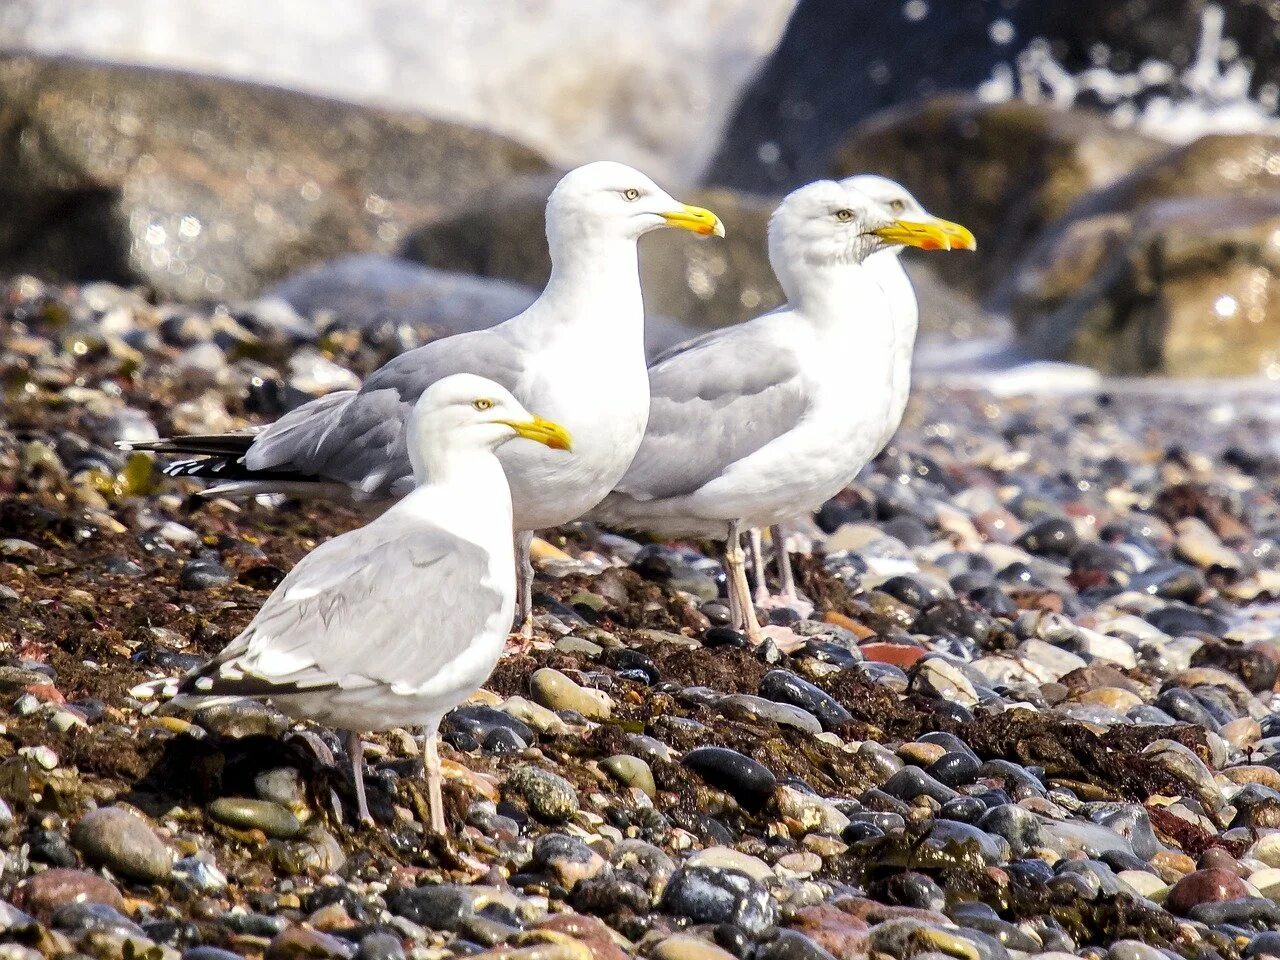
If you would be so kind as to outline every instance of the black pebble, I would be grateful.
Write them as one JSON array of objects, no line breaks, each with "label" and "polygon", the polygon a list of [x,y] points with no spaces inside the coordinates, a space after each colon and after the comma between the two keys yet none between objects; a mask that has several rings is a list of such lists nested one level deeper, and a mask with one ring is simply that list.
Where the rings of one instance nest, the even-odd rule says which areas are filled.
[{"label": "black pebble", "polygon": [[1152,626],[1173,637],[1202,633],[1220,637],[1229,629],[1225,620],[1219,616],[1196,609],[1175,605],[1171,605],[1162,609],[1145,614],[1145,618]]},{"label": "black pebble", "polygon": [[376,930],[367,934],[360,940],[356,956],[357,960],[405,960],[406,955],[399,937],[391,932],[383,930]]},{"label": "black pebble", "polygon": [[928,767],[928,773],[940,782],[953,788],[972,783],[977,777],[982,765],[972,754],[959,752],[950,752]]},{"label": "black pebble", "polygon": [[918,578],[907,575],[898,575],[888,579],[879,587],[881,591],[910,606],[921,609],[942,598],[941,592],[936,589],[932,589]]},{"label": "black pebble", "polygon": [[181,586],[187,589],[209,589],[219,587],[230,583],[233,577],[230,571],[219,563],[211,560],[194,560],[183,567],[180,577]]},{"label": "black pebble", "polygon": [[776,784],[776,778],[765,766],[734,750],[718,747],[700,747],[688,752],[683,759],[683,765],[692,770],[713,787],[724,790],[746,807],[757,810],[770,797]]},{"label": "black pebble", "polygon": [[775,702],[788,704],[805,710],[815,715],[825,730],[833,730],[853,720],[852,714],[830,695],[813,684],[787,671],[778,669],[770,671],[762,680],[759,690],[760,696]]},{"label": "black pebble", "polygon": [[743,648],[747,643],[745,635],[741,632],[725,626],[714,626],[705,631],[702,641],[705,646],[714,648],[723,646]]},{"label": "black pebble", "polygon": [[27,855],[31,861],[45,863],[55,867],[69,868],[77,866],[78,860],[62,832],[57,830],[34,830],[25,835],[23,841],[29,848]]},{"label": "black pebble", "polygon": [[1069,520],[1059,517],[1051,517],[1036,522],[1016,540],[1016,544],[1034,555],[1057,556],[1069,556],[1079,541],[1073,525]]},{"label": "black pebble", "polygon": [[621,674],[629,674],[628,679],[637,679],[648,685],[658,683],[662,678],[655,663],[649,656],[636,650],[622,647],[618,647],[605,650],[603,662]]},{"label": "black pebble", "polygon": [[715,943],[736,957],[741,958],[746,957],[752,945],[751,939],[741,927],[728,923],[715,925],[712,932]]},{"label": "black pebble", "polygon": [[673,874],[662,895],[661,907],[664,912],[689,918],[695,923],[717,924],[730,923],[742,928],[748,936],[758,936],[775,924],[776,906],[767,889],[754,879],[738,871],[700,866],[683,866]]},{"label": "black pebble", "polygon": [[519,752],[527,748],[528,744],[510,729],[503,727],[496,727],[490,731],[483,741],[483,750],[487,753],[499,754]]},{"label": "black pebble", "polygon": [[754,954],[755,960],[832,960],[832,954],[804,934],[797,930],[784,929],[778,931],[775,937],[758,946]]},{"label": "black pebble", "polygon": [[965,823],[974,824],[985,814],[987,807],[980,798],[972,796],[959,796],[943,804],[939,813],[939,817],[954,820]]}]

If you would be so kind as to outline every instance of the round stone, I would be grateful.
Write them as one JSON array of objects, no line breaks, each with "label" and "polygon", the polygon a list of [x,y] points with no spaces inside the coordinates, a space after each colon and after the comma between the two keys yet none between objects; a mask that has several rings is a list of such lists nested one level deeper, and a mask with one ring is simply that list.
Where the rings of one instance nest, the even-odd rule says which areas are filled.
[{"label": "round stone", "polygon": [[209,805],[208,812],[213,819],[230,827],[247,830],[258,829],[270,837],[278,839],[291,839],[299,834],[302,828],[300,821],[291,811],[272,801],[243,798],[220,797]]},{"label": "round stone", "polygon": [[523,798],[530,812],[540,819],[549,822],[564,822],[578,813],[579,805],[577,790],[566,780],[560,776],[532,765],[525,765],[516,769],[506,781],[505,787]]},{"label": "round stone", "polygon": [[683,764],[712,786],[727,792],[745,806],[755,808],[761,806],[771,795],[776,785],[776,778],[765,766],[734,750],[718,747],[700,747],[688,752],[683,759]]},{"label": "round stone", "polygon": [[657,795],[657,787],[649,764],[642,759],[630,755],[620,754],[608,758],[600,763],[601,768],[620,783],[625,786],[638,788],[651,798]]},{"label": "round stone", "polygon": [[64,905],[75,902],[104,904],[118,909],[124,907],[124,898],[114,884],[100,875],[84,870],[56,868],[45,870],[26,879],[17,887],[14,897],[15,905],[39,917],[46,919]]},{"label": "round stone", "polygon": [[169,848],[141,816],[119,807],[108,807],[92,811],[80,819],[72,834],[72,842],[90,862],[99,864],[128,879],[145,883],[154,883],[167,878],[171,872],[173,856]]},{"label": "round stone", "polygon": [[1234,900],[1248,896],[1250,892],[1248,885],[1233,872],[1218,868],[1196,870],[1180,879],[1170,890],[1165,901],[1165,908],[1180,915],[1187,915],[1191,909],[1201,904]]},{"label": "round stone", "polygon": [[1070,555],[1078,543],[1078,538],[1074,527],[1068,519],[1057,517],[1051,517],[1036,522],[1018,539],[1017,544],[1032,554],[1065,557]]},{"label": "round stone", "polygon": [[673,875],[664,892],[661,905],[664,912],[688,918],[698,924],[734,924],[756,937],[776,923],[776,907],[766,888],[747,874],[734,870],[703,866],[684,866]]},{"label": "round stone", "polygon": [[530,693],[535,702],[555,711],[568,710],[575,711],[590,720],[607,720],[612,715],[612,699],[602,691],[582,687],[565,674],[550,668],[543,668],[536,671],[530,679]]}]

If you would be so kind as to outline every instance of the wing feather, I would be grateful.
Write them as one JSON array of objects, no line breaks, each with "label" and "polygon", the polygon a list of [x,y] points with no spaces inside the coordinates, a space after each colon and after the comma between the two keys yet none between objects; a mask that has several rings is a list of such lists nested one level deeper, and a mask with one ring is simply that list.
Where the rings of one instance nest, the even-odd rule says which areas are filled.
[{"label": "wing feather", "polygon": [[184,680],[183,692],[210,695],[268,695],[308,690],[382,685],[413,688],[425,684],[443,670],[485,629],[488,619],[502,609],[503,594],[484,584],[489,560],[480,548],[436,528],[396,531],[376,521],[369,526],[326,542],[302,560],[274,591],[249,626],[216,660]]},{"label": "wing feather", "polygon": [[317,480],[345,483],[365,497],[391,497],[393,488],[412,473],[405,436],[407,420],[416,400],[434,382],[453,373],[467,372],[482,375],[514,390],[523,373],[522,352],[501,328],[454,335],[400,355],[373,373],[359,390],[328,395],[294,410],[257,435],[244,460],[251,471],[299,473]]},{"label": "wing feather", "polygon": [[652,398],[646,435],[629,471],[616,490],[636,500],[654,500],[689,495],[724,472],[732,464],[752,454],[797,426],[809,406],[794,353],[777,345],[764,329],[752,329],[747,325],[714,332],[666,351],[650,368]]}]

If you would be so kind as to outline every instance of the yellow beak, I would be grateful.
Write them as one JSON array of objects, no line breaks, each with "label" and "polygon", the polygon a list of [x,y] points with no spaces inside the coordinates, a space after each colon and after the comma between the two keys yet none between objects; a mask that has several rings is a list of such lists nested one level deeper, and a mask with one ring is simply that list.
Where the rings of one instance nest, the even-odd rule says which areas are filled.
[{"label": "yellow beak", "polygon": [[661,214],[669,226],[675,227],[691,231],[702,236],[714,235],[718,237],[725,237],[725,230],[723,224],[715,214],[706,209],[689,205],[683,205],[679,210]]},{"label": "yellow beak", "polygon": [[571,438],[567,430],[558,423],[535,415],[532,420],[520,422],[514,421],[498,421],[514,429],[518,436],[543,444],[553,449],[571,451]]},{"label": "yellow beak", "polygon": [[927,250],[976,250],[976,240],[971,232],[960,224],[934,218],[927,221],[898,220],[870,232],[889,242],[916,247]]}]

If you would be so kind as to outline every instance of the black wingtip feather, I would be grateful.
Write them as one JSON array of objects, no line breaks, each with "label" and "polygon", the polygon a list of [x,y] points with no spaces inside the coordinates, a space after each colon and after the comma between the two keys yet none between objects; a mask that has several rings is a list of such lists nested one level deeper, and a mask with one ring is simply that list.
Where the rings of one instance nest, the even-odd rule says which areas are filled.
[{"label": "black wingtip feather", "polygon": [[149,442],[134,442],[124,441],[117,444],[123,449],[169,455],[180,454],[237,458],[243,456],[249,449],[256,438],[256,434],[215,434],[213,435],[199,435],[165,438]]},{"label": "black wingtip feather", "polygon": [[[294,683],[281,683],[254,676],[245,676],[237,678],[222,676],[217,673],[219,666],[215,661],[202,670],[190,674],[183,679],[178,688],[178,695],[215,697],[224,696],[269,697],[308,693],[337,689],[337,683],[302,686]],[[206,686],[201,684],[202,680],[209,681]]]}]

